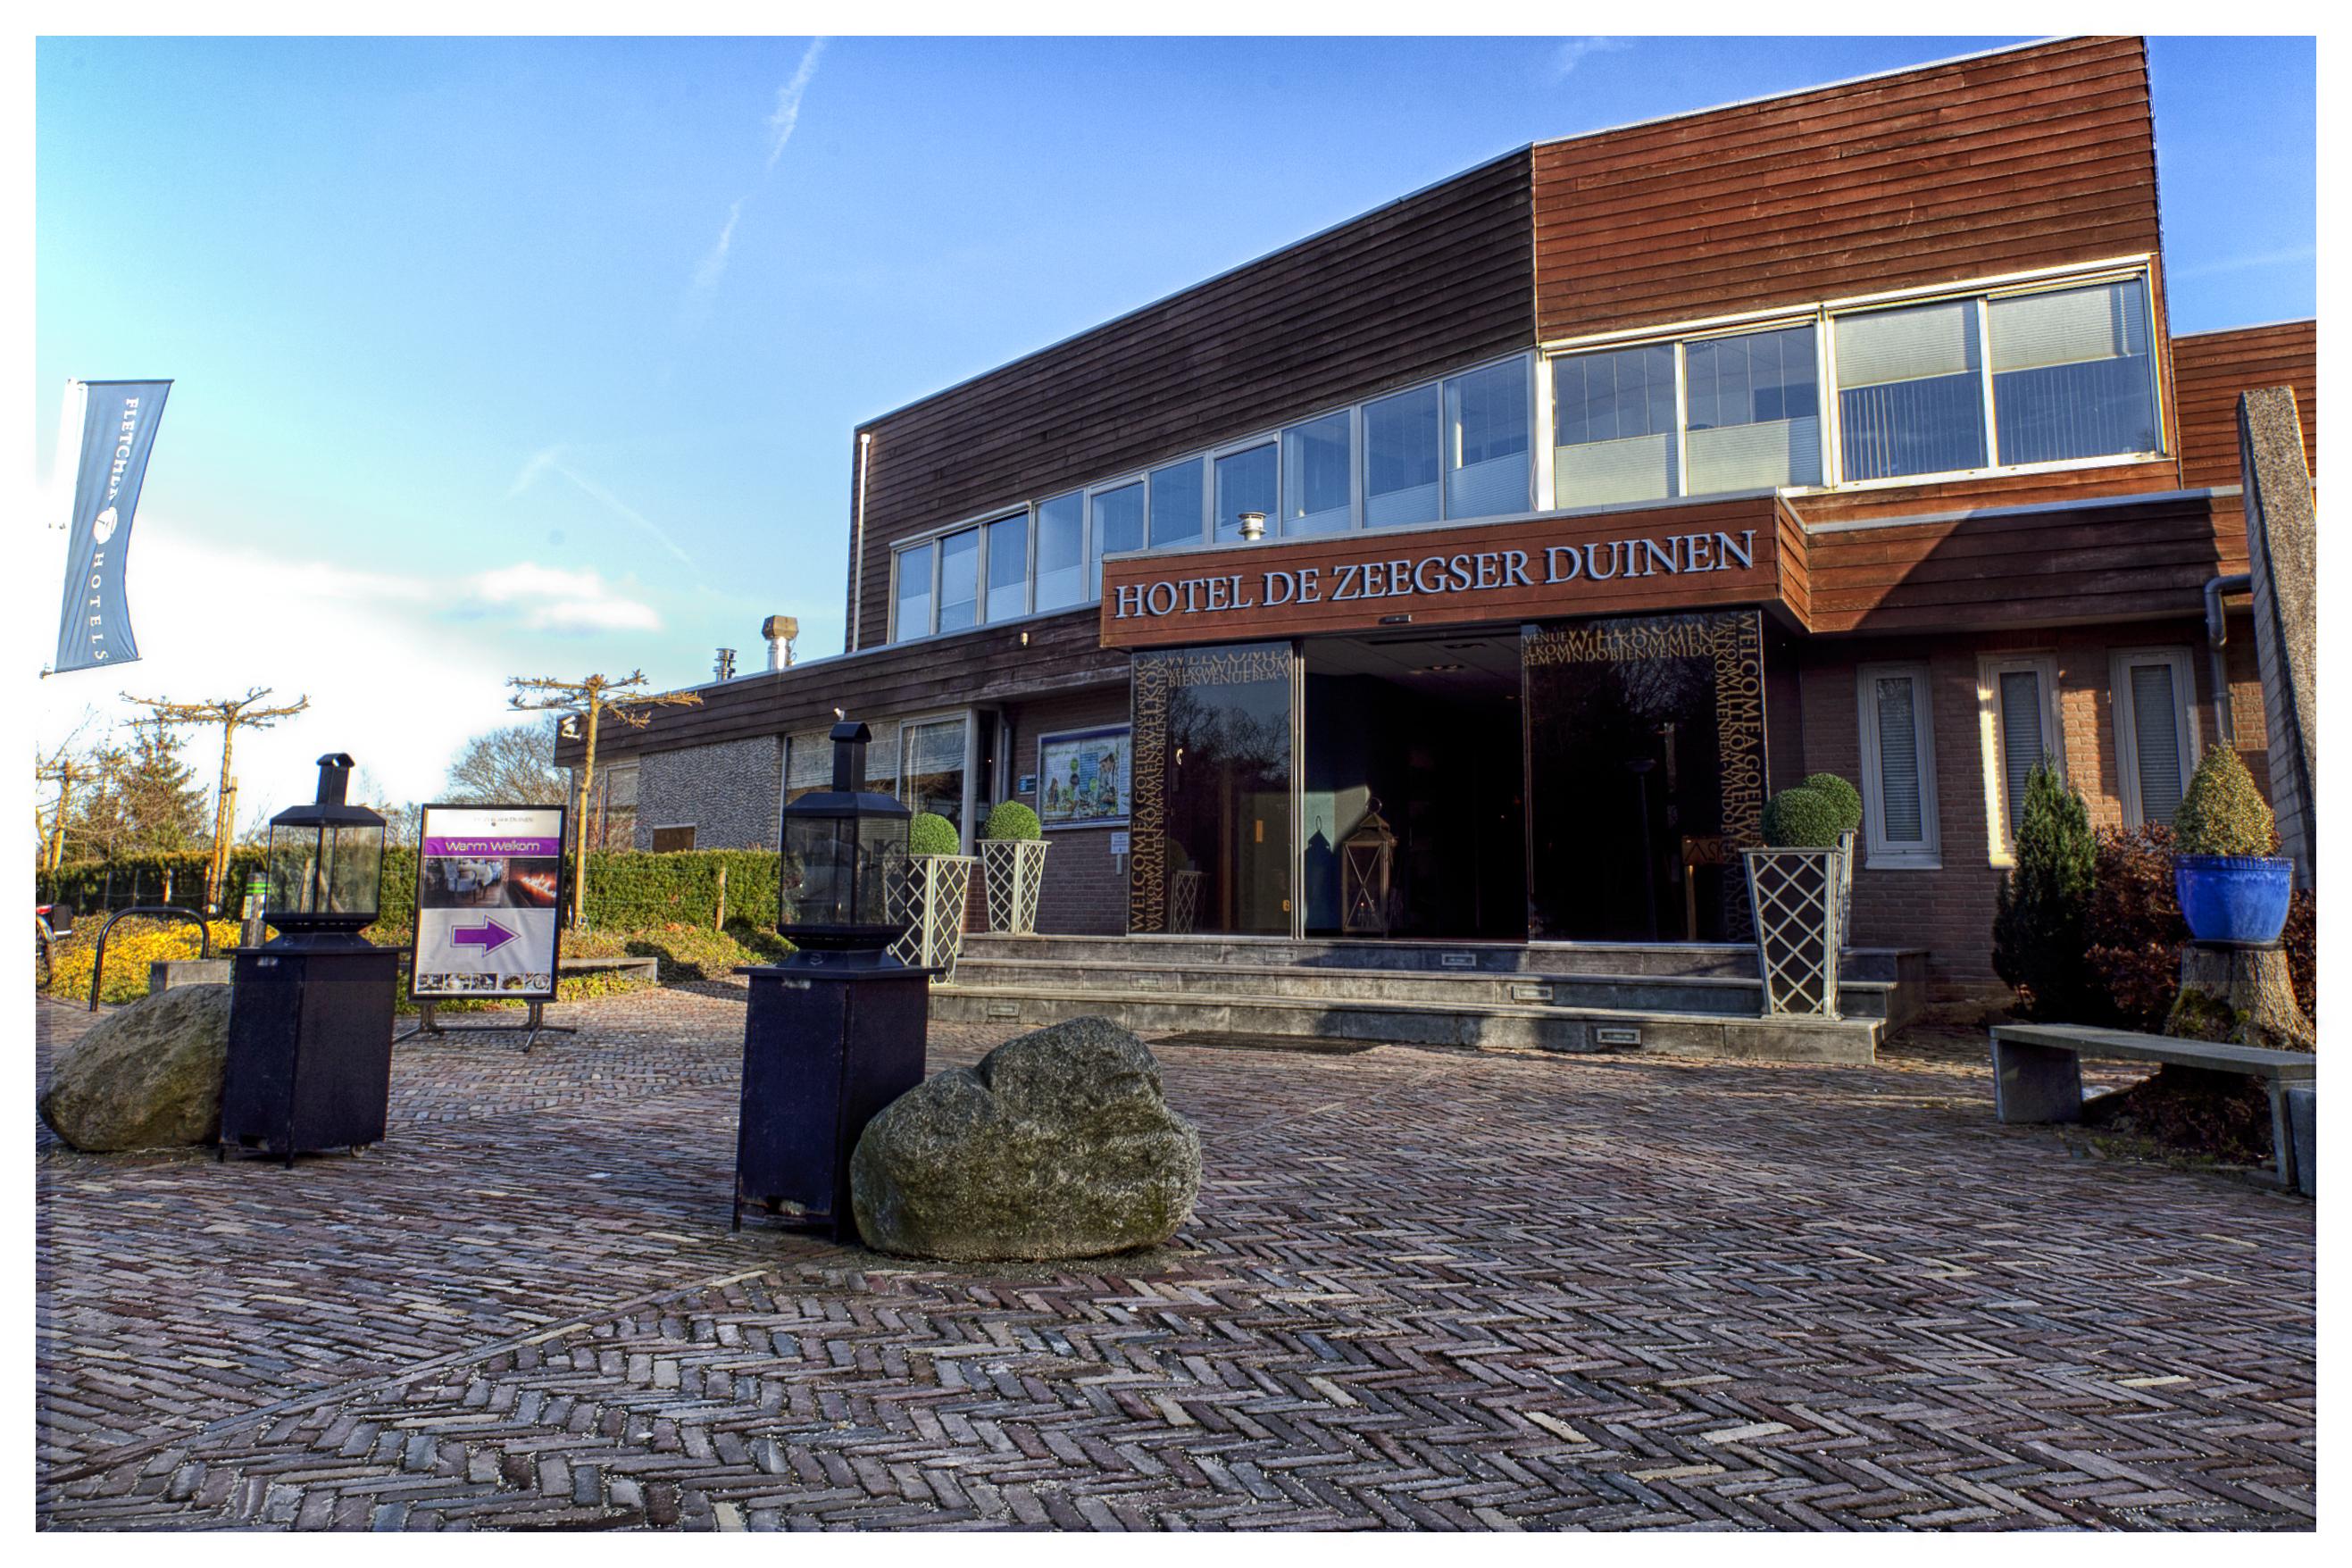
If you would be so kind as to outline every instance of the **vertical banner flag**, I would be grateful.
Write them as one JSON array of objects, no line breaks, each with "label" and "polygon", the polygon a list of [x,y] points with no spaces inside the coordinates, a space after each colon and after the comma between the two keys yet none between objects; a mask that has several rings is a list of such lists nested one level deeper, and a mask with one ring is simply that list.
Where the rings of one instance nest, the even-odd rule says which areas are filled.
[{"label": "vertical banner flag", "polygon": [[554,999],[558,964],[558,918],[563,888],[564,807],[511,805],[466,806],[436,804],[422,808],[410,993],[412,999],[462,998],[481,1000],[544,1001]]},{"label": "vertical banner flag", "polygon": [[[124,568],[133,516],[153,439],[171,381],[77,383],[68,389],[68,406],[78,387],[82,409],[79,439],[68,453],[75,465],[65,585],[54,671],[59,672],[131,661],[139,658],[129,618]],[[61,433],[60,455],[68,453]]]}]

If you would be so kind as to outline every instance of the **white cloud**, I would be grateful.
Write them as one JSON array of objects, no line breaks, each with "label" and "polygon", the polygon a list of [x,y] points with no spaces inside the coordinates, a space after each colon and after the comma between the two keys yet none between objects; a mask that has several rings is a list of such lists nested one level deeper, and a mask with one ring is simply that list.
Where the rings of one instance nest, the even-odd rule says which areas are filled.
[{"label": "white cloud", "polygon": [[[448,580],[362,570],[246,548],[217,548],[173,526],[168,514],[142,514],[128,585],[142,659],[113,669],[71,673],[39,683],[39,742],[53,744],[93,705],[108,723],[143,713],[120,700],[120,691],[190,700],[272,687],[274,705],[308,696],[310,709],[267,730],[237,732],[238,821],[248,825],[309,795],[319,754],[348,750],[396,801],[435,799],[456,752],[472,735],[526,721],[509,707],[508,675],[546,673],[548,634],[641,633],[659,628],[658,613],[595,573],[523,562]],[[184,729],[185,755],[209,794],[220,754],[216,729]]]},{"label": "white cloud", "polygon": [[813,79],[826,41],[820,36],[813,39],[790,81],[779,89],[777,105],[768,122],[771,142],[765,168],[772,171],[780,158],[795,129],[803,98]]},{"label": "white cloud", "polygon": [[1573,73],[1580,63],[1591,55],[1623,51],[1632,47],[1632,44],[1623,38],[1601,36],[1587,36],[1562,40],[1552,59],[1552,73],[1554,79],[1561,79]]},{"label": "white cloud", "polygon": [[516,498],[531,487],[541,474],[556,462],[563,450],[560,445],[547,447],[532,455],[519,471],[507,494],[509,499]]},{"label": "white cloud", "polygon": [[728,267],[734,235],[745,205],[772,172],[794,132],[805,92],[813,80],[826,41],[823,37],[813,38],[790,80],[778,89],[776,106],[765,122],[770,142],[759,184],[734,200],[719,233],[694,270],[681,311],[681,324],[688,332],[698,331],[708,319],[711,300]]},{"label": "white cloud", "polygon": [[739,197],[731,205],[726,221],[711,247],[696,268],[691,286],[697,293],[706,295],[715,289],[724,272],[745,198]]},{"label": "white cloud", "polygon": [[648,534],[681,563],[694,567],[695,562],[665,530],[597,482],[588,479],[559,459],[564,448],[557,444],[533,454],[525,463],[508,491],[508,499],[512,500],[534,484],[541,474],[551,471],[614,513]]}]

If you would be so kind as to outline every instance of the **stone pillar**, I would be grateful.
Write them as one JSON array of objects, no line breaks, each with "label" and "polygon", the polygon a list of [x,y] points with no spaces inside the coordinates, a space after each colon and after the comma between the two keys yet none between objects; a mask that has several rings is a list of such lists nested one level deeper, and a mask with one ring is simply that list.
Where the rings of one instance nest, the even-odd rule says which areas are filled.
[{"label": "stone pillar", "polygon": [[2238,402],[2242,486],[2258,658],[2269,739],[2270,793],[2284,854],[2294,860],[2298,886],[2315,888],[2316,616],[2315,511],[2294,395],[2286,386],[2245,391]]}]

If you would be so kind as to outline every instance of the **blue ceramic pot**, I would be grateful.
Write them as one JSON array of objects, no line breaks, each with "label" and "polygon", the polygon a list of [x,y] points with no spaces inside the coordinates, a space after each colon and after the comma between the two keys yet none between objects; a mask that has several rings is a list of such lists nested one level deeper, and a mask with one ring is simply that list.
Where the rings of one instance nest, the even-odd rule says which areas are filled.
[{"label": "blue ceramic pot", "polygon": [[2292,886],[2293,861],[2276,858],[2181,855],[2175,858],[2176,893],[2184,918],[2196,940],[2210,942],[2266,943],[2278,939],[2287,915]]}]

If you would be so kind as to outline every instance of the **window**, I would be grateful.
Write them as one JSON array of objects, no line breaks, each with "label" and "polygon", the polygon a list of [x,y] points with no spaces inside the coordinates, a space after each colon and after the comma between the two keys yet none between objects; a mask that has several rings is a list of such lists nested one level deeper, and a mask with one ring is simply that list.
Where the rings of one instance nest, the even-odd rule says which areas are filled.
[{"label": "window", "polygon": [[1992,298],[1987,306],[1999,461],[2006,466],[2158,451],[2159,446],[2145,280],[2136,278],[2111,284]]},{"label": "window", "polygon": [[788,805],[808,794],[831,789],[833,748],[828,729],[819,729],[793,733],[787,738],[782,804]]},{"label": "window", "polygon": [[1365,458],[1364,521],[1367,527],[1396,526],[1437,521],[1440,514],[1439,387],[1433,384],[1369,404],[1363,409]]},{"label": "window", "polygon": [[654,826],[651,830],[651,850],[656,853],[667,853],[691,850],[694,847],[696,829],[694,825]]},{"label": "window", "polygon": [[1214,539],[1221,543],[1241,540],[1240,514],[1244,511],[1256,511],[1265,515],[1271,534],[1279,510],[1276,490],[1277,447],[1270,443],[1217,458],[1214,464],[1215,504]]},{"label": "window", "polygon": [[1445,513],[1449,519],[1515,514],[1530,509],[1529,383],[1526,362],[1513,361],[1448,379],[1444,384],[1447,439]]},{"label": "window", "polygon": [[1842,477],[1852,481],[1980,468],[1988,463],[1978,301],[1967,300],[1837,317],[1835,329]]},{"label": "window", "polygon": [[1676,493],[1675,348],[1671,343],[1565,357],[1554,363],[1555,485],[1558,505],[1570,507],[1667,498]]},{"label": "window", "polygon": [[640,767],[635,762],[614,765],[603,771],[597,784],[597,808],[593,814],[594,826],[590,843],[591,848],[626,850],[634,848]]},{"label": "window", "polygon": [[896,641],[928,635],[931,630],[932,587],[936,550],[930,542],[900,551],[898,556],[898,579],[893,637]]},{"label": "window", "polygon": [[986,620],[996,622],[1026,614],[1028,588],[1028,517],[1025,511],[994,521],[986,526]]},{"label": "window", "polygon": [[979,617],[979,555],[980,535],[978,529],[965,529],[944,538],[940,543],[940,557],[938,620],[938,630],[946,632],[967,628],[976,624]]},{"label": "window", "polygon": [[1986,658],[1979,662],[1979,706],[1987,782],[1989,843],[1994,863],[2008,863],[2031,773],[2045,760],[2063,773],[2064,768],[2055,662],[2049,655]]},{"label": "window", "polygon": [[2121,801],[2126,826],[2171,823],[2195,764],[2197,752],[2193,722],[2191,666],[2187,649],[2168,648],[2115,653],[2111,661],[2111,686]]},{"label": "window", "polygon": [[[896,721],[868,721],[869,740],[866,753],[866,788],[877,793],[898,794],[900,725]],[[828,738],[825,768],[826,787],[830,787],[830,742]]]},{"label": "window", "polygon": [[962,715],[949,718],[908,722],[904,727],[899,797],[913,812],[938,814],[962,828],[967,720]]},{"label": "window", "polygon": [[1816,333],[1811,326],[1693,341],[1685,346],[1687,493],[1695,495],[1820,482],[1822,466]]},{"label": "window", "polygon": [[1084,499],[1081,492],[1072,492],[1040,503],[1037,509],[1037,534],[1034,607],[1040,612],[1081,603],[1086,596],[1086,553]]},{"label": "window", "polygon": [[1144,483],[1138,480],[1110,489],[1095,491],[1090,498],[1089,597],[1099,598],[1101,587],[1101,560],[1105,555],[1142,549],[1145,545]]},{"label": "window", "polygon": [[1352,527],[1350,414],[1342,411],[1287,429],[1283,436],[1284,503],[1280,531],[1286,538],[1346,531]]},{"label": "window", "polygon": [[1865,864],[1874,868],[1936,868],[1941,866],[1937,813],[1929,677],[1925,665],[1861,665],[1857,676],[1864,815],[1864,845]]},{"label": "window", "polygon": [[1203,465],[1198,458],[1156,469],[1150,476],[1150,548],[1156,549],[1193,544],[1202,542],[1204,500]]}]

